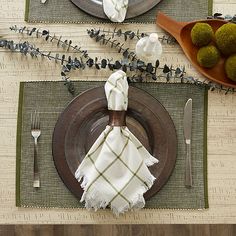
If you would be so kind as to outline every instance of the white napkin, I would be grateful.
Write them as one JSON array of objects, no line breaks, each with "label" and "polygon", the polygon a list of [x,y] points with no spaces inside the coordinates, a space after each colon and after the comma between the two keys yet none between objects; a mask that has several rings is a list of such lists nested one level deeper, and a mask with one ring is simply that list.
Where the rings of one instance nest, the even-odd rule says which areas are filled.
[{"label": "white napkin", "polygon": [[[85,205],[87,209],[96,209],[110,207],[116,215],[130,209],[144,208],[145,203],[143,194],[152,187],[155,177],[152,175],[147,167],[159,162],[152,156],[132,133],[125,126],[119,127],[120,126],[113,127],[108,125],[93,145],[76,171],[75,176],[79,182],[83,178],[81,186],[84,190],[81,201],[85,201]],[[110,76],[105,85],[105,91],[108,102],[108,109],[118,111],[123,110],[127,110],[128,102],[128,85],[126,75],[123,71],[117,71]]]},{"label": "white napkin", "polygon": [[103,8],[105,13],[110,20],[114,22],[123,22],[125,19],[126,14],[128,7],[128,1],[130,0],[103,0]]}]

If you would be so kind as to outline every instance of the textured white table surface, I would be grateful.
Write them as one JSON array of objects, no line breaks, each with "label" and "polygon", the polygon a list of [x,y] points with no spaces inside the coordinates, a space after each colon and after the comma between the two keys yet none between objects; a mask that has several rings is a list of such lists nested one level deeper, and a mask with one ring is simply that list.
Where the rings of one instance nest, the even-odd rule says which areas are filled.
[{"label": "textured white table surface", "polygon": [[[96,213],[92,213],[85,210],[39,209],[28,209],[15,207],[15,186],[16,130],[19,82],[24,81],[49,80],[60,80],[60,66],[45,59],[34,60],[0,48],[0,171],[0,224],[7,223],[25,223],[30,224],[47,223],[98,223],[124,223],[128,224],[137,223],[236,223],[236,95],[213,92],[209,92],[208,145],[208,162],[209,198],[210,210],[143,210],[136,213],[128,213],[117,219],[109,211],[100,211]],[[0,0],[0,33],[4,38],[24,41],[27,40],[34,43],[45,51],[52,51],[63,52],[53,44],[43,44],[43,39],[23,38],[7,29],[12,25],[33,26],[24,22],[24,0]],[[63,39],[70,39],[76,44],[80,45],[88,50],[91,56],[115,57],[115,49],[111,49],[104,46],[100,46],[87,36],[86,29],[94,26],[91,25],[34,24],[41,29],[48,29],[57,35],[62,35]],[[186,65],[187,73],[198,78],[202,78],[190,65],[179,47],[175,46],[164,46],[165,53],[161,63],[170,62],[174,65]],[[236,11],[236,0],[214,0],[214,12],[234,15]],[[72,79],[103,79],[108,77],[110,71],[85,70],[87,71],[73,73]],[[154,25],[135,25],[124,25],[120,28],[135,30],[139,28],[141,32],[163,32]],[[102,26],[98,27],[113,28],[109,25]],[[128,47],[134,48],[133,41]]]}]

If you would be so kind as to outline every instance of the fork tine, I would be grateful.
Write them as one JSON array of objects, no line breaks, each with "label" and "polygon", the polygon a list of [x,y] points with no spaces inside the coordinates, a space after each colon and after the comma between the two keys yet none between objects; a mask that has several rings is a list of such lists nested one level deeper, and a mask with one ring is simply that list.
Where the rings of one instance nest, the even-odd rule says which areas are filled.
[{"label": "fork tine", "polygon": [[36,129],[37,115],[36,109],[34,112],[34,129]]},{"label": "fork tine", "polygon": [[40,116],[38,112],[38,116],[39,126],[39,130],[40,128]]},{"label": "fork tine", "polygon": [[33,129],[33,114],[31,112],[31,129]]},{"label": "fork tine", "polygon": [[40,119],[39,112],[36,111],[36,110],[32,113],[31,114],[31,129],[40,129]]},{"label": "fork tine", "polygon": [[37,112],[37,129],[40,129],[40,121],[39,112]]}]

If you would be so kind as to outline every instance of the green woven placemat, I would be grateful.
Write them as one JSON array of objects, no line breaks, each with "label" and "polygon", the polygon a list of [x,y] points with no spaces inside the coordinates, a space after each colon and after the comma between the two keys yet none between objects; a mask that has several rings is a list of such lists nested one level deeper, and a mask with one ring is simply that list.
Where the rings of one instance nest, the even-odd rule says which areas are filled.
[{"label": "green woven placemat", "polygon": [[[72,99],[63,82],[21,82],[20,87],[19,107],[18,116],[17,148],[16,183],[16,206],[41,207],[61,207],[72,208],[83,207],[77,198],[73,196],[63,183],[60,178],[55,168],[52,155],[52,135],[55,124],[60,114]],[[203,88],[189,84],[142,83],[131,84],[148,92],[160,101],[168,111],[174,122],[176,128],[178,141],[178,151],[176,165],[172,175],[166,185],[153,197],[146,204],[146,208],[165,208],[188,209],[199,209],[208,208],[207,183],[206,129],[207,125],[207,91]],[[184,166],[186,153],[183,132],[183,110],[186,100],[191,97],[193,101],[192,159],[193,171],[193,178],[194,186],[189,189],[184,186]],[[31,114],[35,109],[40,112],[41,126],[41,135],[39,143],[39,167],[41,178],[41,188],[35,190],[32,186],[33,180],[33,141],[30,131],[30,118]],[[87,89],[99,86],[104,85],[104,82],[76,81],[74,85],[79,94]]]},{"label": "green woven placemat", "polygon": [[[57,23],[98,23],[109,22],[108,20],[100,19],[92,16],[88,14],[81,10],[77,7],[69,0],[47,0],[47,4],[41,4],[39,0],[26,0],[25,16],[25,20],[29,22]],[[205,19],[207,16],[212,14],[212,4],[213,0],[161,0],[163,1],[149,11],[142,15],[125,21],[125,22],[144,23],[155,23],[157,11],[162,11],[168,15],[180,21],[187,21],[199,19]]]}]

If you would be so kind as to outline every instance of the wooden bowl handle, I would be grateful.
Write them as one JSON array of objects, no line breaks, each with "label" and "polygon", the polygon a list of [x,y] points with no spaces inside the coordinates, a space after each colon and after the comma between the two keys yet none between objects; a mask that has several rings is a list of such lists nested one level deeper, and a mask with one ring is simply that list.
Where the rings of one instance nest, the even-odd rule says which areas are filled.
[{"label": "wooden bowl handle", "polygon": [[185,22],[178,22],[164,14],[165,13],[159,12],[158,13],[156,21],[156,24],[166,31],[170,34],[178,41],[180,40],[180,35],[181,31],[185,25],[189,24]]}]

